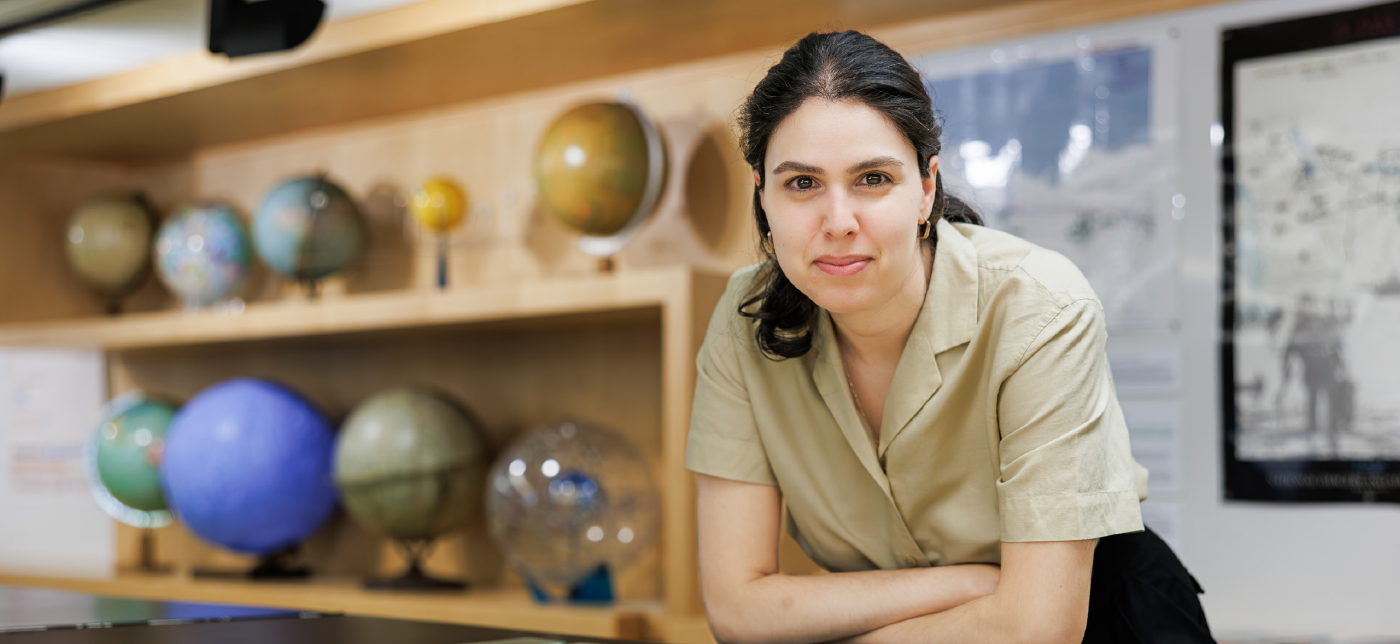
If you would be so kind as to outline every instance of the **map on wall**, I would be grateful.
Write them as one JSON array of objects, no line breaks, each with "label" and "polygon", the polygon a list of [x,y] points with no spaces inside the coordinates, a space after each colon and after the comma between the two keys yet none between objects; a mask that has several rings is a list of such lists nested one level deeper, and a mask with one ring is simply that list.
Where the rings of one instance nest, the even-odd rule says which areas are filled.
[{"label": "map on wall", "polygon": [[943,127],[943,150],[939,157],[945,189],[973,205],[987,224],[1066,255],[1085,274],[1104,305],[1111,329],[1174,330],[1177,318],[1174,219],[1183,215],[1184,200],[1177,194],[1175,143],[1171,134],[1171,105],[1158,85],[1167,58],[1160,47],[1141,40],[1101,43],[1082,36],[1039,47],[1023,46],[915,57]]},{"label": "map on wall", "polygon": [[[1396,21],[1400,5],[1389,5],[1228,32],[1225,51],[1235,53],[1227,80],[1227,135],[1233,179],[1227,187],[1226,242],[1235,252],[1226,258],[1226,384],[1226,476],[1227,496],[1246,499],[1400,501],[1400,341],[1400,36]],[[1294,46],[1279,52],[1280,43]]]}]

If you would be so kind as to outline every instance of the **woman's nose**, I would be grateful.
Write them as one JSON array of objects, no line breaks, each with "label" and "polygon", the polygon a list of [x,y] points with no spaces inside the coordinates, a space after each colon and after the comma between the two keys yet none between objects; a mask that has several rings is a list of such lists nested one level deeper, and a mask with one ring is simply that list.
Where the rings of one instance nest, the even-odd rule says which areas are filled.
[{"label": "woman's nose", "polygon": [[856,203],[841,190],[832,190],[828,192],[829,198],[823,220],[823,231],[826,235],[836,238],[844,237],[855,233],[859,228],[854,207]]}]

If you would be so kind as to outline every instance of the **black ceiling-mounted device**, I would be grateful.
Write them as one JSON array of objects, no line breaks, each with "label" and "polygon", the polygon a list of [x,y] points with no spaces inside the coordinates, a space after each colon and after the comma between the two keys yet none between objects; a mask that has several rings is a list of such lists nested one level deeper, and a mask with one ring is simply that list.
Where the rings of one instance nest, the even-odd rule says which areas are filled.
[{"label": "black ceiling-mounted device", "polygon": [[208,50],[213,53],[226,55],[230,58],[288,50],[303,44],[318,28],[325,12],[326,4],[321,0],[210,0]]}]

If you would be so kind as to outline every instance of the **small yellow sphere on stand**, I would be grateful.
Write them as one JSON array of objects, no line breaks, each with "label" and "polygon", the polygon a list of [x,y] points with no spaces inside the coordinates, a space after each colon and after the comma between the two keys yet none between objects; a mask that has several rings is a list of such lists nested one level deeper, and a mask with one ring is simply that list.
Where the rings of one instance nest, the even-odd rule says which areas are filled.
[{"label": "small yellow sphere on stand", "polygon": [[409,209],[421,229],[436,234],[438,241],[438,288],[446,288],[447,278],[448,235],[465,221],[468,201],[465,191],[452,179],[441,177],[426,180],[409,202]]}]

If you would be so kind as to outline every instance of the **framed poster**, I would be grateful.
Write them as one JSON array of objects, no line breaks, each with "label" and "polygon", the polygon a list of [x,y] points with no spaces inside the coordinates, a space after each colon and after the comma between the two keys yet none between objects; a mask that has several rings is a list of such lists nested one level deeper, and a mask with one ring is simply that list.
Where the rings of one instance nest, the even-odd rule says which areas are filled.
[{"label": "framed poster", "polygon": [[1221,355],[1224,483],[1226,499],[1296,502],[1400,502],[1400,2],[1226,31],[1222,35],[1222,191],[1223,195],[1222,350]]}]

